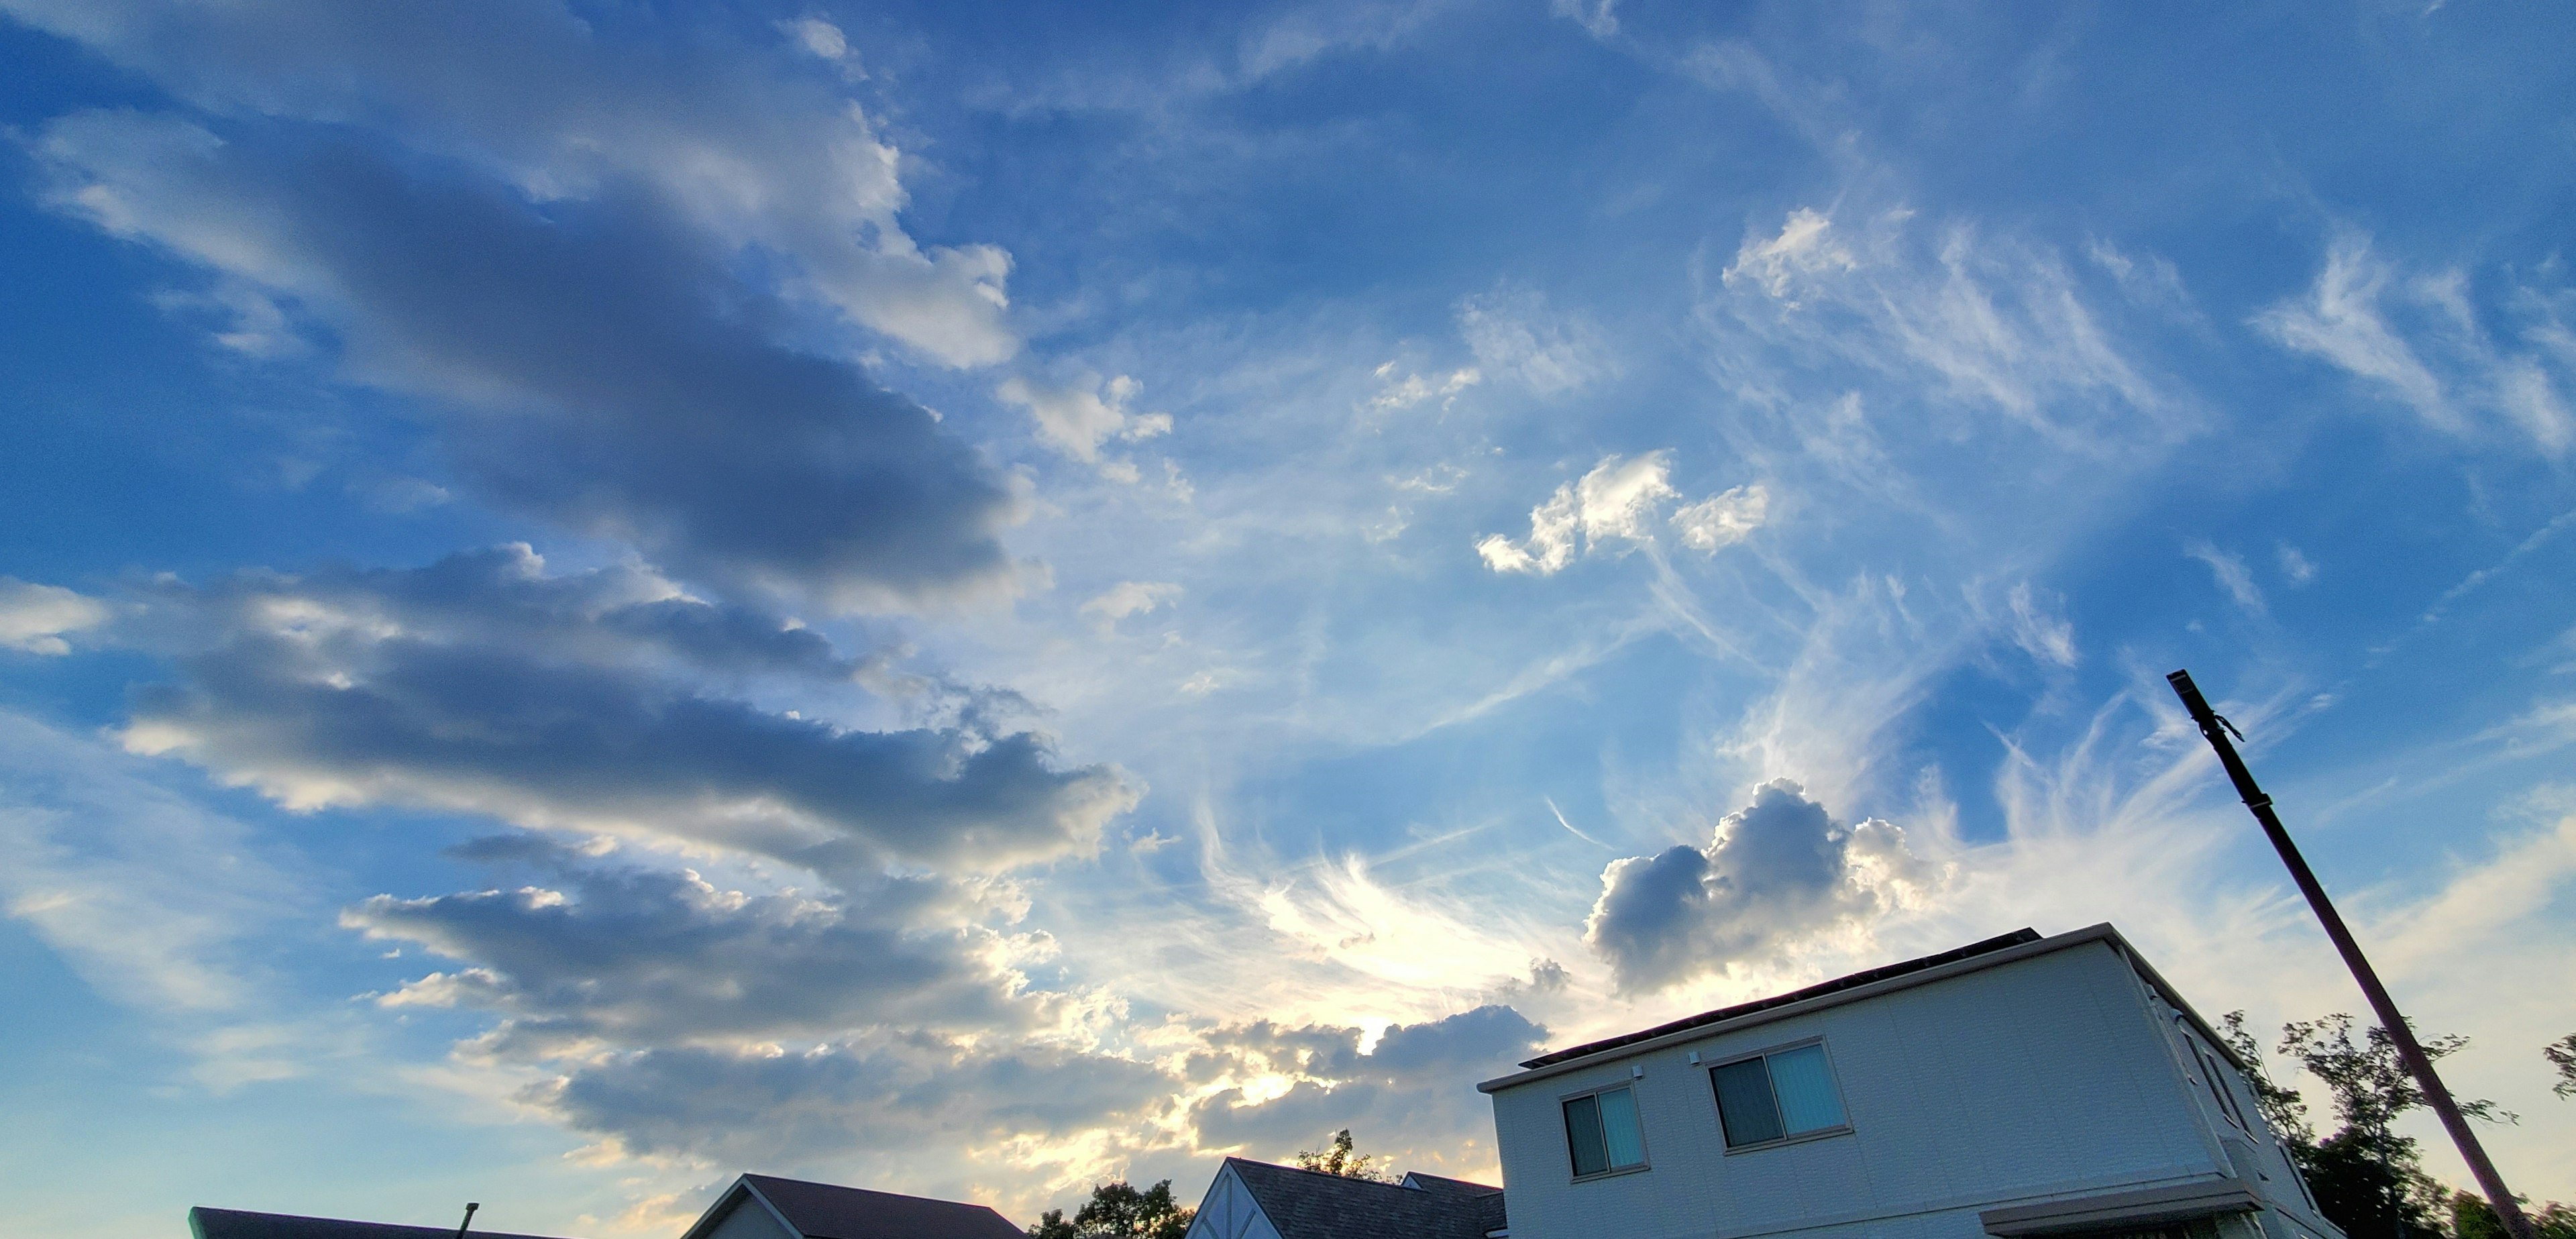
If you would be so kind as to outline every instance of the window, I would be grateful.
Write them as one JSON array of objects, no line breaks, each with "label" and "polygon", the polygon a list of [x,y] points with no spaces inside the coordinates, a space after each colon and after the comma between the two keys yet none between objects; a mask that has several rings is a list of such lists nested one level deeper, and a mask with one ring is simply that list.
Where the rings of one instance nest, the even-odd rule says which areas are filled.
[{"label": "window", "polygon": [[1574,1176],[1578,1178],[1644,1167],[1645,1156],[1632,1089],[1624,1086],[1566,1100],[1562,1106]]},{"label": "window", "polygon": [[1710,1072],[1727,1146],[1730,1150],[1778,1142],[1809,1134],[1843,1129],[1848,1125],[1821,1043],[1813,1043],[1713,1066]]}]

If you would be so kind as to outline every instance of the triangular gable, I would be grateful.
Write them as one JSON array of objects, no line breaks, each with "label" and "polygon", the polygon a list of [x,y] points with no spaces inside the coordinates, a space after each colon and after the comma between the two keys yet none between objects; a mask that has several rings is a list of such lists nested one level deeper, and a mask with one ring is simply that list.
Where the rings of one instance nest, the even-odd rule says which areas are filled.
[{"label": "triangular gable", "polygon": [[801,1233],[741,1175],[733,1182],[684,1234],[683,1239],[802,1239]]},{"label": "triangular gable", "polygon": [[1228,1159],[1213,1180],[1183,1239],[1282,1239],[1278,1230],[1267,1217],[1234,1168],[1233,1159]]}]

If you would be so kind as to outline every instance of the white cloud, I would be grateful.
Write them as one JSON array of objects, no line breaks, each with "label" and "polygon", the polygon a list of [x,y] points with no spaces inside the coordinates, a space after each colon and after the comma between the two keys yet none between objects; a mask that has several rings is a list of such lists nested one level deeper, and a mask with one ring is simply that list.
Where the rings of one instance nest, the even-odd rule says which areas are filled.
[{"label": "white cloud", "polygon": [[2284,301],[2257,314],[2254,323],[2286,347],[2314,355],[2382,387],[2433,426],[2452,433],[2466,432],[2467,422],[2452,406],[2439,380],[2380,314],[2380,296],[2391,275],[2389,267],[2374,257],[2367,237],[2349,231],[2338,234],[2329,246],[2326,263],[2305,301]]},{"label": "white cloud", "polygon": [[2195,541],[2185,546],[2186,554],[2204,563],[2211,571],[2216,582],[2238,607],[2247,613],[2258,617],[2268,613],[2265,599],[2241,556],[2221,550],[2206,541]]},{"label": "white cloud", "polygon": [[98,627],[111,617],[105,604],[65,588],[21,581],[13,577],[0,576],[0,647],[42,655],[65,655],[71,648],[64,635]]},{"label": "white cloud", "polygon": [[1450,409],[1458,395],[1482,381],[1481,371],[1471,367],[1453,370],[1444,377],[1431,377],[1409,372],[1398,378],[1394,375],[1399,362],[1389,360],[1373,372],[1380,389],[1368,399],[1367,408],[1380,413],[1399,411],[1437,398],[1443,411]]},{"label": "white cloud", "polygon": [[[1750,230],[1700,306],[1722,377],[1752,401],[1777,409],[1850,395],[1852,370],[1885,378],[1909,400],[1929,399],[2002,413],[2059,447],[2098,459],[2164,447],[2197,424],[2187,403],[2169,394],[2118,346],[2059,255],[2044,246],[1985,238],[1964,223],[1942,228],[1925,246],[1909,209],[1887,209],[1848,225],[1842,216],[1800,207],[1774,235]],[[1812,390],[1821,375],[1833,388]]]},{"label": "white cloud", "polygon": [[[1134,378],[1120,374],[1103,382],[1097,374],[1088,374],[1069,386],[1052,386],[1014,375],[997,388],[999,398],[1027,409],[1036,421],[1041,438],[1060,453],[1084,463],[1101,464],[1100,448],[1108,440],[1137,441],[1168,433],[1173,423],[1168,413],[1136,413],[1130,407],[1141,386]],[[1131,462],[1111,462],[1126,465],[1127,482],[1138,477]]]},{"label": "white cloud", "polygon": [[[1578,480],[1561,485],[1550,499],[1532,510],[1530,537],[1518,542],[1504,535],[1489,535],[1475,543],[1478,554],[1493,571],[1550,575],[1568,566],[1581,553],[1651,543],[1663,505],[1681,494],[1670,485],[1670,450],[1657,450],[1629,457],[1607,456]],[[1742,540],[1762,523],[1768,506],[1768,491],[1758,484],[1731,489],[1673,513],[1669,523],[1680,531],[1685,544],[1710,552]]]},{"label": "white cloud", "polygon": [[2294,586],[2303,586],[2313,582],[2318,572],[2317,566],[2298,548],[2286,542],[2276,544],[2276,556],[2281,573]]},{"label": "white cloud", "polygon": [[1695,549],[1712,552],[1743,541],[1764,524],[1769,504],[1768,490],[1758,482],[1730,489],[1695,504],[1680,508],[1671,516],[1671,524],[1681,531],[1684,543]]},{"label": "white cloud", "polygon": [[1110,623],[1135,615],[1148,613],[1175,602],[1184,592],[1180,585],[1163,582],[1123,581],[1083,603],[1079,610]]},{"label": "white cloud", "polygon": [[1748,234],[1732,263],[1721,272],[1721,281],[1730,286],[1746,280],[1794,309],[1801,302],[1791,294],[1798,283],[1822,276],[1854,270],[1859,264],[1834,231],[1828,216],[1807,207],[1792,211],[1779,234],[1766,240]]},{"label": "white cloud", "polygon": [[2010,631],[2015,644],[2038,662],[2072,668],[2078,661],[2072,625],[2058,610],[2063,600],[2054,606],[2041,602],[2027,582],[2015,584],[2009,592],[2007,601],[2010,618]]},{"label": "white cloud", "polygon": [[2563,456],[2576,439],[2576,422],[2545,360],[2565,368],[2576,362],[2561,346],[2567,334],[2552,301],[2526,286],[2516,297],[2530,321],[2521,334],[2538,352],[2515,352],[2498,347],[2482,326],[2467,274],[2454,267],[2403,280],[2394,265],[2378,257],[2367,234],[2341,227],[2329,240],[2325,263],[2308,293],[2270,305],[2252,318],[2252,325],[2284,348],[2321,359],[2360,380],[2362,386],[2413,411],[2425,425],[2449,435],[2470,439],[2481,433],[2481,417],[2493,417],[2550,456]]},{"label": "white cloud", "polygon": [[1619,21],[1615,12],[1619,0],[1550,0],[1550,10],[1553,15],[1573,20],[1596,38],[1607,39],[1619,32]]},{"label": "white cloud", "polygon": [[1503,287],[1486,294],[1461,299],[1455,308],[1459,330],[1477,359],[1481,373],[1516,381],[1545,396],[1574,391],[1608,374],[1612,368],[1606,343],[1597,329],[1581,316],[1556,312],[1538,291]]}]

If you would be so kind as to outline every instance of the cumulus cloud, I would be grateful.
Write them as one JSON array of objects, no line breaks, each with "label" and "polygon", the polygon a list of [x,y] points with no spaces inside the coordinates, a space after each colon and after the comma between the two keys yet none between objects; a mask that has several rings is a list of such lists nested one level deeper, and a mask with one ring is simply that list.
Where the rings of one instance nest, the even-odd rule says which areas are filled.
[{"label": "cumulus cloud", "polygon": [[1719,971],[1767,950],[1896,907],[1931,878],[1931,868],[1910,850],[1900,827],[1874,819],[1847,826],[1837,823],[1793,781],[1776,780],[1757,788],[1753,803],[1722,818],[1708,847],[1676,846],[1656,855],[1614,860],[1603,873],[1603,889],[1586,922],[1585,943],[1610,963],[1621,991],[1646,993]]},{"label": "cumulus cloud", "polygon": [[893,861],[994,870],[1094,847],[1104,822],[1133,805],[1139,791],[1114,767],[1057,768],[1043,737],[999,728],[969,709],[953,724],[884,732],[848,729],[719,694],[697,670],[783,672],[846,680],[857,669],[811,633],[735,608],[653,594],[653,581],[625,569],[547,579],[521,548],[399,572],[325,574],[309,580],[249,573],[201,590],[169,585],[154,604],[178,653],[179,682],[141,690],[123,738],[133,751],[177,755],[301,811],[336,805],[398,804],[483,814],[526,826],[644,834],[732,847],[831,873],[868,872]]},{"label": "cumulus cloud", "polygon": [[26,582],[10,576],[0,576],[0,647],[41,655],[65,655],[71,648],[64,636],[98,627],[110,618],[110,610],[101,602],[62,587]]},{"label": "cumulus cloud", "polygon": [[2375,253],[2368,235],[2348,227],[2333,234],[2317,278],[2305,295],[2284,299],[2253,316],[2252,325],[2286,349],[2322,360],[2352,376],[2366,389],[2409,409],[2427,426],[2453,436],[2472,437],[2490,417],[2520,432],[2548,455],[2563,455],[2576,437],[2576,422],[2547,363],[2566,371],[2576,355],[2561,346],[2568,333],[2551,300],[2524,288],[2520,298],[2530,312],[2523,336],[2537,347],[2523,352],[2500,346],[2490,337],[2470,299],[2466,273],[2454,268],[2407,279]]},{"label": "cumulus cloud", "polygon": [[[1580,555],[1606,550],[1614,553],[1652,541],[1664,505],[1681,495],[1670,483],[1671,452],[1658,450],[1629,457],[1607,456],[1578,480],[1561,485],[1550,499],[1531,511],[1531,534],[1520,542],[1499,534],[1486,536],[1476,544],[1477,553],[1493,571],[1551,575],[1572,563]],[[1762,523],[1768,508],[1768,492],[1758,484],[1729,490],[1674,512],[1669,519],[1689,547],[1712,552],[1741,541]]]},{"label": "cumulus cloud", "polygon": [[[132,0],[9,0],[1,7],[21,21],[85,46],[207,114],[372,129],[432,157],[457,160],[545,202],[573,202],[621,185],[665,202],[693,231],[733,254],[756,249],[788,263],[798,290],[946,365],[973,366],[1007,360],[1020,344],[1007,322],[1009,255],[993,245],[922,246],[901,227],[900,155],[825,75],[795,72],[784,50],[695,31],[686,36],[555,3],[353,8],[321,0],[177,7]],[[849,67],[848,40],[827,22],[809,18],[790,27],[802,50]],[[414,251],[464,255],[467,248],[423,246]]]},{"label": "cumulus cloud", "polygon": [[1557,312],[1537,291],[1507,287],[1459,301],[1455,310],[1458,327],[1480,365],[1477,371],[1459,372],[1479,378],[1489,375],[1514,380],[1545,396],[1576,390],[1607,374],[1611,368],[1607,346],[1597,328],[1578,315]]},{"label": "cumulus cloud", "polygon": [[729,256],[672,216],[666,199],[608,184],[586,199],[538,204],[505,187],[402,165],[335,138],[260,130],[227,137],[166,117],[92,111],[49,124],[37,147],[53,178],[52,201],[111,230],[291,296],[344,337],[349,372],[368,382],[432,398],[451,458],[493,500],[584,533],[627,541],[693,579],[802,596],[838,610],[1009,588],[1015,570],[995,539],[1023,507],[1010,482],[915,403],[880,388],[853,366],[785,349],[763,335],[761,299],[729,285]]},{"label": "cumulus cloud", "polygon": [[[1137,441],[1169,432],[1173,421],[1167,413],[1135,413],[1130,405],[1142,386],[1132,377],[1120,375],[1103,382],[1097,375],[1086,375],[1078,382],[1064,386],[1045,385],[1017,375],[1006,380],[996,389],[1000,399],[1027,409],[1036,422],[1042,439],[1061,454],[1088,464],[1101,464],[1100,447],[1109,440]],[[1127,465],[1122,480],[1134,481],[1134,467]]]}]

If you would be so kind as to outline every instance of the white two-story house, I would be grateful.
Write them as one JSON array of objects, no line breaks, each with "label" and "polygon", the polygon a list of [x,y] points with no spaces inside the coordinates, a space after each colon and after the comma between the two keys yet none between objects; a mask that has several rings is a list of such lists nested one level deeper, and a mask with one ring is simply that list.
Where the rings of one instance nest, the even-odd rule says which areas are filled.
[{"label": "white two-story house", "polygon": [[2109,924],[2047,938],[2029,930],[1550,1054],[1478,1087],[1493,1099],[1512,1239],[1731,1239],[1796,1233],[1804,1239],[1984,1239],[2075,1235],[2175,1239],[2344,1239],[2325,1219],[2257,1110],[2239,1064],[2207,1024]]}]

